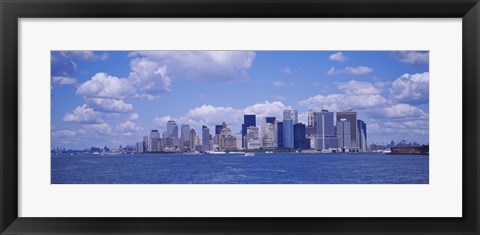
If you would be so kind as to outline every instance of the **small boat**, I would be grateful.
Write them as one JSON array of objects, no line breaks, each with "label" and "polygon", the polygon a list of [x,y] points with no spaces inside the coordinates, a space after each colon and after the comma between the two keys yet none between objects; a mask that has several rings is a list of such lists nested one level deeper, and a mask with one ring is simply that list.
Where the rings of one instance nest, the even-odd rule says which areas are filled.
[{"label": "small boat", "polygon": [[253,153],[245,153],[245,155],[243,156],[250,157],[255,156],[255,154]]}]

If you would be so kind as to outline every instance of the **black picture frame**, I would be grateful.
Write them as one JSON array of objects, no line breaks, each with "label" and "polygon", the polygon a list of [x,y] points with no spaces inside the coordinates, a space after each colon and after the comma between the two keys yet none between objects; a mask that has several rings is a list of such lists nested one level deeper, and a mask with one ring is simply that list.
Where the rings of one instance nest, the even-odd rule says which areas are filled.
[{"label": "black picture frame", "polygon": [[[0,233],[5,234],[81,234],[85,233],[94,234],[184,234],[188,233],[221,234],[245,233],[250,234],[277,233],[294,234],[440,234],[479,234],[479,171],[479,105],[480,9],[478,0],[259,0],[141,0],[96,1],[92,0],[0,0],[1,29],[0,86],[1,91],[0,100]],[[172,17],[217,17],[264,18],[321,17],[350,18],[354,17],[385,18],[462,18],[463,61],[462,74],[463,124],[462,137],[463,141],[462,164],[463,218],[32,218],[18,217],[18,92],[18,18],[56,18],[60,17],[74,18]]]}]

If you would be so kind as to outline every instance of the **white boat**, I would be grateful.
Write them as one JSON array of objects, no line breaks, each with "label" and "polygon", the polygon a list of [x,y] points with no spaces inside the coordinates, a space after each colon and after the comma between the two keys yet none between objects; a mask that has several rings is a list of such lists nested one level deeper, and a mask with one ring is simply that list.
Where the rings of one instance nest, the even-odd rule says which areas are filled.
[{"label": "white boat", "polygon": [[245,153],[245,155],[243,156],[250,157],[255,156],[255,153]]}]

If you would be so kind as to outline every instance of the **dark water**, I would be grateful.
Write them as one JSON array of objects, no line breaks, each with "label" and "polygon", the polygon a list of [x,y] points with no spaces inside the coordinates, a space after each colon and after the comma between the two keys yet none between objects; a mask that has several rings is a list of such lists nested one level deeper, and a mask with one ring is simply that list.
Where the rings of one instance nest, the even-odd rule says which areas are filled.
[{"label": "dark water", "polygon": [[429,184],[429,157],[416,155],[347,154],[257,154],[253,157],[246,157],[242,155],[191,155],[169,154],[141,154],[139,155],[122,155],[112,156],[90,155],[64,156],[52,156],[51,184],[58,184]]}]

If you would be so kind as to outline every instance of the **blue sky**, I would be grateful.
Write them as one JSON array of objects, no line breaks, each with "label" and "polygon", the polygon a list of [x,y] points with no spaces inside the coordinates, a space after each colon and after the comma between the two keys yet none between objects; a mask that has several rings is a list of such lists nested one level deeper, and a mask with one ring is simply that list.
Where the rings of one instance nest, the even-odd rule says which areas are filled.
[{"label": "blue sky", "polygon": [[257,114],[257,123],[265,116],[282,117],[282,109],[298,109],[300,122],[306,123],[308,109],[317,111],[323,108],[332,111],[351,109],[358,111],[358,118],[367,122],[368,143],[384,143],[403,140],[428,144],[429,132],[429,53],[423,51],[204,51],[53,51],[51,55],[51,101],[52,147],[81,148],[109,146],[115,148],[121,145],[134,144],[153,129],[165,132],[167,120],[174,119],[178,125],[188,124],[200,133],[200,125],[214,126],[224,121],[231,127],[233,132],[239,132],[244,114]]}]

